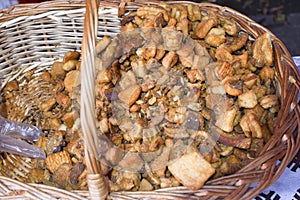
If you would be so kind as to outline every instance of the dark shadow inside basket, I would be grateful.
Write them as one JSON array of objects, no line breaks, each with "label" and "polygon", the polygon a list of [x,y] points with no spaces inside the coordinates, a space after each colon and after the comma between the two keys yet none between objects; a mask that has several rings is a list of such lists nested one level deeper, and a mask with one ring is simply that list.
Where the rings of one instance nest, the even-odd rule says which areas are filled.
[{"label": "dark shadow inside basket", "polygon": [[[43,123],[43,117],[41,109],[41,104],[55,96],[55,88],[40,77],[46,72],[50,72],[54,62],[61,62],[66,52],[81,51],[84,24],[85,2],[81,1],[52,1],[39,4],[17,5],[2,13],[0,19],[1,50],[0,61],[0,89],[1,93],[0,98],[0,112],[1,116],[7,117],[11,120],[31,124],[41,128]],[[21,184],[23,189],[26,183],[41,183],[41,180],[37,180],[41,173],[40,169],[44,165],[43,161],[1,152],[0,159],[0,169],[1,180],[11,182],[16,185]],[[31,197],[50,199],[61,195],[65,197],[69,195],[67,191],[57,189],[57,193],[38,192],[38,194],[31,194]],[[13,108],[9,110],[6,105],[8,96],[14,96],[11,102]],[[54,184],[49,182],[44,185],[45,188],[49,187]],[[73,197],[80,199],[81,195],[74,194]],[[9,196],[18,194],[12,192]],[[29,198],[26,194],[22,197]],[[48,128],[45,133],[49,132]]]}]

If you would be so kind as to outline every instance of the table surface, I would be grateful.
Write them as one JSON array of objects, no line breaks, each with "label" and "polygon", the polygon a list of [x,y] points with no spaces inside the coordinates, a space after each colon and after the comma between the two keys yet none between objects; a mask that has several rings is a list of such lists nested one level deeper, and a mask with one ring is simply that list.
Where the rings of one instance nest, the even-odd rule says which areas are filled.
[{"label": "table surface", "polygon": [[[258,196],[253,199],[258,200],[300,200],[300,150],[293,160],[287,167],[279,179],[271,186],[264,191]],[[18,3],[18,0],[0,0],[0,10],[6,8],[7,8],[12,5]],[[298,57],[294,57],[294,60],[300,71],[300,56]],[[43,0],[22,0],[20,1],[27,2],[38,2]]]}]

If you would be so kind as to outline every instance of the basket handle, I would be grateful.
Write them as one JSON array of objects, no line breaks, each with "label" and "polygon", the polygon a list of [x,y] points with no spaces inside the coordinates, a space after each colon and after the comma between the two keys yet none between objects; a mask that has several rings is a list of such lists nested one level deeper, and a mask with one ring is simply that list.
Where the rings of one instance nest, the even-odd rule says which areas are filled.
[{"label": "basket handle", "polygon": [[98,147],[97,140],[96,126],[95,103],[95,49],[97,32],[98,22],[98,0],[86,0],[86,10],[84,22],[84,33],[82,43],[82,54],[81,77],[81,106],[80,113],[81,125],[84,139],[85,157],[87,169],[87,177],[89,189],[90,197],[92,199],[105,199],[108,194],[108,188],[103,175],[101,171],[100,162],[96,159],[97,155],[96,147]]}]

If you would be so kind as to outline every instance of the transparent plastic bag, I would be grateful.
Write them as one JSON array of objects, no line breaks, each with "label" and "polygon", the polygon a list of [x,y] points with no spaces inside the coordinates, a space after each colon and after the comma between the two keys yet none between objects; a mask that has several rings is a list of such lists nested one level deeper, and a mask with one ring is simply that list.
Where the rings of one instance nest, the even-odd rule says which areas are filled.
[{"label": "transparent plastic bag", "polygon": [[26,124],[15,122],[10,121],[0,116],[0,152],[6,152],[16,154],[23,156],[35,158],[44,159],[46,158],[45,152],[41,149],[26,142],[19,139],[24,139],[30,141],[37,141],[39,136],[44,136],[43,132],[34,126]]}]

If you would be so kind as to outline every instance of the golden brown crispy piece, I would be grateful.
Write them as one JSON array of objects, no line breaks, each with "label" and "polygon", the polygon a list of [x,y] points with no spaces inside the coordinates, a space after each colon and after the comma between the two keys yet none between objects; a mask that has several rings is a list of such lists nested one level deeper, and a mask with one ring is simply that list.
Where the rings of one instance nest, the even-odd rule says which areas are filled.
[{"label": "golden brown crispy piece", "polygon": [[17,80],[13,80],[9,82],[8,82],[3,90],[5,92],[6,92],[9,91],[7,92],[15,91],[19,89],[19,85]]},{"label": "golden brown crispy piece", "polygon": [[146,48],[139,48],[136,53],[137,55],[142,57],[147,60],[151,59],[149,58],[154,58],[156,54],[157,49],[154,42],[150,42],[152,43],[148,44]]},{"label": "golden brown crispy piece", "polygon": [[162,49],[157,49],[155,57],[156,60],[159,60],[164,57],[166,51]]},{"label": "golden brown crispy piece", "polygon": [[257,38],[256,39],[253,45],[252,52],[253,50],[253,55],[254,63],[256,67],[271,66],[273,63],[273,48],[270,34],[266,33],[265,33]]},{"label": "golden brown crispy piece", "polygon": [[201,20],[201,14],[200,7],[196,5],[190,4],[189,3],[187,7],[188,15],[188,19],[193,22],[199,20]]},{"label": "golden brown crispy piece", "polygon": [[257,104],[258,103],[257,98],[254,92],[252,91],[254,90],[250,90],[238,96],[238,100],[239,104],[240,107],[249,108],[254,108]]},{"label": "golden brown crispy piece", "polygon": [[185,121],[186,117],[185,115],[186,109],[185,107],[179,107],[175,108],[170,108],[166,115],[165,116],[166,120],[172,123],[183,123]]},{"label": "golden brown crispy piece", "polygon": [[51,82],[51,74],[48,72],[44,72],[39,76],[46,82]]},{"label": "golden brown crispy piece", "polygon": [[242,163],[238,158],[237,156],[233,155],[229,155],[228,158],[226,158],[220,167],[220,171],[223,175],[230,174],[231,174],[237,171],[241,167]]},{"label": "golden brown crispy piece", "polygon": [[258,76],[256,74],[250,73],[246,75],[243,79],[243,84],[248,88],[252,88],[252,86],[256,84]]},{"label": "golden brown crispy piece", "polygon": [[139,190],[140,191],[149,191],[153,190],[153,186],[152,185],[147,179],[143,178],[140,183]]},{"label": "golden brown crispy piece", "polygon": [[48,156],[47,157],[45,161],[46,166],[48,170],[52,173],[58,169],[62,164],[66,163],[70,163],[72,162],[69,154],[67,151],[60,151],[62,152],[55,153]]},{"label": "golden brown crispy piece", "polygon": [[60,119],[56,118],[48,118],[47,120],[49,124],[49,129],[57,130],[61,127],[61,123]]},{"label": "golden brown crispy piece", "polygon": [[72,111],[67,113],[62,116],[62,120],[64,123],[68,128],[72,128],[74,124],[75,121],[79,116],[78,112],[76,110],[72,110]]},{"label": "golden brown crispy piece", "polygon": [[126,171],[130,171],[135,172],[135,173],[139,171],[143,168],[144,164],[144,162],[140,156],[135,152],[131,152],[129,151],[123,158],[119,163],[118,166],[119,167],[123,170]]},{"label": "golden brown crispy piece", "polygon": [[66,52],[63,59],[63,63],[65,63],[69,61],[70,60],[79,60],[80,56],[80,53],[76,51],[69,51],[67,52]]},{"label": "golden brown crispy piece", "polygon": [[46,150],[47,146],[46,148],[47,144],[47,143],[49,139],[47,137],[39,136],[38,138],[38,142],[37,146],[42,149],[45,150]]},{"label": "golden brown crispy piece", "polygon": [[78,134],[74,134],[73,138],[71,140],[67,145],[66,150],[71,155],[77,159],[80,160],[82,160],[84,155],[84,143],[83,139],[78,136]]},{"label": "golden brown crispy piece", "polygon": [[235,72],[234,68],[227,62],[223,62],[223,64],[217,66],[216,70],[217,72],[217,74],[220,80],[222,80],[228,76],[233,76]]},{"label": "golden brown crispy piece", "polygon": [[[122,26],[121,31],[123,32],[136,30],[134,29],[136,28],[132,22],[127,23],[126,25]],[[144,20],[142,26],[146,26],[143,24],[147,21],[145,20]]]},{"label": "golden brown crispy piece", "polygon": [[112,148],[109,148],[105,155],[106,162],[107,160],[110,164],[115,165],[117,164],[122,160],[124,152],[119,148],[114,147],[110,147]]},{"label": "golden brown crispy piece", "polygon": [[197,24],[194,29],[194,33],[197,38],[201,39],[205,38],[208,33],[211,29],[213,27],[216,25],[216,21],[214,19],[210,18],[206,20],[204,20],[202,21]]},{"label": "golden brown crispy piece", "polygon": [[110,43],[111,41],[110,37],[106,36],[104,36],[96,45],[96,53],[98,54],[102,52]]},{"label": "golden brown crispy piece", "polygon": [[222,61],[230,63],[232,62],[234,58],[229,49],[224,45],[220,45],[216,50],[215,57],[218,61]]},{"label": "golden brown crispy piece", "polygon": [[36,169],[32,169],[30,172],[33,179],[33,182],[36,183],[41,183],[43,182],[44,174],[44,170],[35,168]]},{"label": "golden brown crispy piece", "polygon": [[240,96],[238,95],[242,94],[242,83],[239,78],[240,77],[234,76],[227,76],[226,78],[222,80],[223,85],[224,83],[224,88],[226,92],[227,93],[232,96]]},{"label": "golden brown crispy piece", "polygon": [[269,95],[262,97],[260,100],[260,105],[265,109],[267,109],[272,107],[278,104],[278,99],[276,95]]},{"label": "golden brown crispy piece", "polygon": [[64,85],[66,89],[69,93],[72,93],[73,92],[73,88],[79,85],[80,81],[80,71],[78,70],[73,70],[69,72],[68,72],[65,79],[64,80]]},{"label": "golden brown crispy piece", "polygon": [[163,148],[163,152],[152,161],[150,165],[151,171],[155,173],[158,177],[163,177],[165,176],[165,172],[167,167],[167,164],[169,160],[170,148]]},{"label": "golden brown crispy piece", "polygon": [[202,72],[198,69],[192,69],[190,70],[189,70],[186,72],[188,80],[192,83],[194,83],[198,81],[202,82],[203,80],[204,82],[205,78]]},{"label": "golden brown crispy piece", "polygon": [[164,8],[160,7],[147,6],[143,6],[138,9],[136,13],[137,15],[138,16],[142,18],[146,18],[145,17],[150,15],[154,15],[154,16],[159,14],[160,13],[164,14],[163,15],[164,20],[167,22],[169,21],[169,16],[167,12]]},{"label": "golden brown crispy piece", "polygon": [[103,69],[102,71],[101,69],[98,73],[97,78],[97,82],[101,84],[102,83],[108,83],[112,80],[112,76],[110,70],[108,69]]},{"label": "golden brown crispy piece", "polygon": [[160,180],[160,187],[162,188],[175,187],[180,186],[180,182],[173,177],[167,177],[169,178],[165,177],[161,177]]},{"label": "golden brown crispy piece", "polygon": [[219,19],[221,23],[221,24],[225,30],[227,34],[232,36],[236,36],[238,32],[238,28],[236,22],[231,19],[220,17]]},{"label": "golden brown crispy piece", "polygon": [[244,133],[247,137],[253,137],[262,138],[263,136],[262,129],[260,124],[259,121],[255,115],[255,114],[250,112],[250,113],[245,114],[242,118],[240,122],[240,125]]},{"label": "golden brown crispy piece", "polygon": [[184,67],[189,68],[193,67],[194,61],[195,61],[194,58],[195,57],[194,54],[189,54],[191,55],[184,57],[186,56],[179,56],[179,59],[181,63]]},{"label": "golden brown crispy piece", "polygon": [[248,35],[247,33],[241,33],[237,36],[239,37],[234,38],[234,40],[228,44],[226,44],[227,46],[231,51],[232,52],[236,51],[244,47],[245,46],[249,36]]},{"label": "golden brown crispy piece", "polygon": [[273,80],[275,76],[275,72],[274,69],[269,66],[266,66],[262,68],[259,73],[259,76],[262,80],[267,81],[269,79]]},{"label": "golden brown crispy piece", "polygon": [[140,183],[140,178],[141,178],[140,174],[136,173],[127,172],[119,170],[114,169],[111,174],[111,178],[110,187],[111,191],[115,191],[124,190],[126,191],[130,190],[134,188],[138,188],[138,187]]},{"label": "golden brown crispy piece", "polygon": [[[182,31],[183,34],[187,35],[188,33],[189,25],[188,16],[188,12],[187,7],[182,5],[176,4],[174,4],[174,8],[173,6],[171,16],[176,18],[177,22],[176,26],[176,30]],[[173,11],[175,11],[175,15],[172,15]]]},{"label": "golden brown crispy piece", "polygon": [[64,62],[63,69],[68,72],[69,71],[76,69],[77,63],[80,61],[76,60],[68,60],[65,64]]},{"label": "golden brown crispy piece", "polygon": [[185,154],[181,157],[172,161],[168,164],[168,168],[174,177],[181,183],[189,189],[195,190],[201,188],[210,176],[211,176],[215,173],[215,169],[211,166],[211,164],[204,159],[198,152],[194,151]]},{"label": "golden brown crispy piece", "polygon": [[133,85],[131,85],[124,90],[119,93],[118,95],[119,99],[125,103],[129,107],[133,104],[134,104],[136,100],[137,100],[141,92],[141,87],[139,85],[135,84]]},{"label": "golden brown crispy piece", "polygon": [[205,38],[205,42],[211,46],[213,47],[217,47],[224,43],[226,41],[225,32],[223,28],[212,28],[208,33]]},{"label": "golden brown crispy piece", "polygon": [[65,108],[68,108],[71,104],[72,103],[70,97],[67,95],[63,93],[58,93],[56,96],[56,102],[60,105]]},{"label": "golden brown crispy piece", "polygon": [[172,67],[177,63],[178,59],[178,57],[176,53],[172,51],[171,51],[167,53],[164,57],[162,61],[162,65],[166,67]]},{"label": "golden brown crispy piece", "polygon": [[221,115],[217,116],[217,120],[215,125],[224,131],[229,132],[233,131],[234,119],[238,111],[238,108],[234,106],[225,111],[225,113],[219,114]]},{"label": "golden brown crispy piece", "polygon": [[54,171],[53,176],[53,182],[57,184],[59,187],[66,188],[70,185],[69,181],[69,177],[71,172],[72,165],[69,163],[65,163],[61,165]]},{"label": "golden brown crispy piece", "polygon": [[247,68],[248,62],[248,58],[249,56],[248,51],[245,51],[243,54],[234,56],[234,60],[240,62],[240,63],[243,68]]},{"label": "golden brown crispy piece", "polygon": [[51,72],[50,70],[51,76],[52,77],[56,80],[57,79],[64,79],[64,78],[66,74],[66,72],[63,68],[64,63],[62,62],[54,62],[52,65]]},{"label": "golden brown crispy piece", "polygon": [[49,140],[47,142],[46,147],[46,151],[47,155],[61,151],[62,148],[65,144],[65,142],[62,135],[60,134],[56,134],[58,135],[55,135],[49,138]]},{"label": "golden brown crispy piece", "polygon": [[44,111],[45,112],[46,112],[52,109],[56,102],[56,99],[54,98],[50,98],[45,102],[43,102],[40,106],[40,110]]}]

